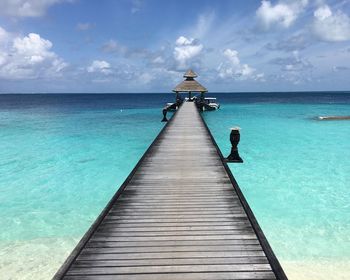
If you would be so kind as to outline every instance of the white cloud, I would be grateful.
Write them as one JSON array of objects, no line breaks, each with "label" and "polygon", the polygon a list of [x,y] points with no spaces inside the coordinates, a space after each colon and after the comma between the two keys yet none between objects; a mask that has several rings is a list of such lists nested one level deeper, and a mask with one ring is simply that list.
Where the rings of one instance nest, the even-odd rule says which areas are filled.
[{"label": "white cloud", "polygon": [[112,73],[111,65],[107,61],[101,60],[94,60],[90,66],[88,67],[87,68],[87,72],[92,73],[101,73],[107,75]]},{"label": "white cloud", "polygon": [[118,42],[112,39],[111,39],[102,46],[102,50],[105,52],[112,53],[117,53],[126,54],[128,52],[128,48],[122,45]]},{"label": "white cloud", "polygon": [[52,43],[48,40],[41,38],[39,34],[31,33],[29,35],[23,38],[18,37],[14,39],[14,41],[13,45],[17,52],[17,53],[25,56],[30,57],[33,59],[33,57],[41,57],[43,58],[47,56],[52,57],[54,54],[48,50],[52,48]]},{"label": "white cloud", "polygon": [[350,68],[346,66],[333,66],[333,68],[332,68],[334,72],[345,71],[346,71],[350,70]]},{"label": "white cloud", "polygon": [[212,28],[214,20],[215,20],[215,13],[212,11],[205,13],[199,15],[197,21],[196,26],[189,29],[189,32],[198,38],[202,39],[206,34],[207,36],[208,31]]},{"label": "white cloud", "polygon": [[323,6],[317,9],[314,13],[314,17],[315,17],[320,20],[324,20],[332,15],[332,12],[328,5],[324,5],[326,6]]},{"label": "white cloud", "polygon": [[65,1],[63,0],[0,0],[0,14],[17,17],[38,17],[44,15],[49,7],[57,3]]},{"label": "white cloud", "polygon": [[283,80],[296,85],[306,83],[312,80],[313,78],[314,67],[312,63],[306,58],[301,57],[299,51],[293,51],[291,56],[285,57],[279,57],[274,59],[270,61],[271,64],[275,64],[279,66],[281,71],[275,77],[279,80]]},{"label": "white cloud", "polygon": [[8,34],[6,30],[1,27],[0,28],[0,43],[2,42],[7,38]]},{"label": "white cloud", "polygon": [[143,5],[143,1],[142,3],[141,0],[132,0],[132,4],[131,13],[133,14],[138,13],[141,9]]},{"label": "white cloud", "polygon": [[240,65],[240,61],[238,57],[238,52],[235,50],[230,49],[226,49],[223,53],[225,56],[233,65],[238,66]]},{"label": "white cloud", "polygon": [[345,41],[350,40],[350,17],[346,14],[339,10],[334,13],[328,5],[323,5],[317,9],[314,13],[314,21],[312,27],[313,32],[320,40],[332,42],[341,41]]},{"label": "white cloud", "polygon": [[60,76],[62,70],[68,65],[51,50],[53,45],[50,41],[43,38],[38,34],[31,33],[24,37],[14,36],[2,28],[0,26],[0,37],[1,41],[0,46],[0,78],[5,79],[30,79],[43,77],[47,78]]},{"label": "white cloud", "polygon": [[174,57],[178,64],[178,68],[180,69],[184,69],[188,67],[188,62],[193,58],[199,55],[203,49],[203,45],[198,43],[199,42],[192,38],[187,38],[183,36],[180,36],[176,41],[176,45],[173,53]]},{"label": "white cloud", "polygon": [[224,57],[227,58],[225,62],[221,63],[217,69],[219,77],[223,79],[228,79],[247,80],[245,79],[261,80],[261,82],[264,78],[264,73],[255,74],[256,70],[247,64],[241,64],[237,51],[232,49],[226,49],[223,53]]},{"label": "white cloud", "polygon": [[0,28],[0,67],[4,64],[5,64],[7,57],[7,52],[4,51],[6,48],[9,40],[8,39],[9,35],[7,31],[1,27]]},{"label": "white cloud", "polygon": [[152,60],[152,63],[155,64],[161,64],[165,63],[165,60],[160,56],[158,56]]},{"label": "white cloud", "polygon": [[140,83],[147,84],[154,80],[155,78],[154,76],[149,73],[145,72],[146,73],[142,73],[139,77],[139,80],[142,82]]},{"label": "white cloud", "polygon": [[92,25],[89,23],[78,23],[76,27],[77,30],[82,31],[86,31],[92,28]]},{"label": "white cloud", "polygon": [[0,26],[0,56],[5,54],[1,52],[3,52],[6,47],[7,49],[7,47],[11,40],[10,39],[10,34],[4,29]]},{"label": "white cloud", "polygon": [[274,26],[280,26],[284,28],[288,28],[295,22],[299,15],[304,9],[307,4],[308,4],[308,0],[288,1],[281,1],[274,5],[272,5],[270,1],[264,0],[261,3],[261,5],[256,12],[257,17],[263,29],[267,30]]},{"label": "white cloud", "polygon": [[275,64],[280,66],[282,71],[293,72],[297,72],[302,73],[303,76],[307,73],[305,72],[311,71],[314,67],[309,60],[302,57],[300,57],[300,55],[299,51],[293,51],[291,56],[285,57],[278,57],[270,61],[270,63]]},{"label": "white cloud", "polygon": [[243,77],[251,77],[256,70],[257,69],[252,68],[246,64],[243,64],[240,70],[240,75]]},{"label": "white cloud", "polygon": [[310,38],[309,34],[303,33],[302,31],[302,33],[291,35],[293,36],[288,37],[285,39],[282,38],[273,42],[271,42],[265,45],[265,46],[268,50],[290,52],[296,50],[302,50],[310,46],[313,42],[312,38]]},{"label": "white cloud", "polygon": [[265,74],[263,73],[258,73],[257,75],[256,73],[256,78],[255,79],[259,81],[263,82],[267,81],[265,79]]}]

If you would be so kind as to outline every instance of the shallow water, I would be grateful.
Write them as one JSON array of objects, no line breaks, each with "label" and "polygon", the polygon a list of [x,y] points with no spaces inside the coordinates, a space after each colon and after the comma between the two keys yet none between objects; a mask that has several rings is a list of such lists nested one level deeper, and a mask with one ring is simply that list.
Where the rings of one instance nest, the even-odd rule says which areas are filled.
[{"label": "shallow water", "polygon": [[[52,276],[124,180],[162,127],[160,107],[169,99],[169,95],[70,95],[0,96],[0,222],[2,230],[0,234],[0,279],[46,279]],[[229,153],[229,127],[236,125],[242,127],[239,149],[245,164],[232,164],[231,168],[277,256],[291,279],[349,279],[350,247],[349,183],[350,179],[350,121],[325,122],[312,119],[319,115],[350,115],[350,95],[335,93],[292,94],[288,93],[266,94],[217,94],[222,105],[220,111],[203,113],[205,118],[223,153]]]}]

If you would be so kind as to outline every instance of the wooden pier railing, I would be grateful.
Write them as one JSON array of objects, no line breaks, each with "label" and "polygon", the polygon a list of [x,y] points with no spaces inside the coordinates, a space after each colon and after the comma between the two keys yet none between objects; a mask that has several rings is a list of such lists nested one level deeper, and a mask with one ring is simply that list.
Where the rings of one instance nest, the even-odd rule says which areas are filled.
[{"label": "wooden pier railing", "polygon": [[283,271],[227,165],[211,134],[194,103],[185,102],[163,129],[145,153],[121,187],[111,200],[56,274],[53,279],[130,279],[134,280],[157,279],[181,279],[287,279]]}]

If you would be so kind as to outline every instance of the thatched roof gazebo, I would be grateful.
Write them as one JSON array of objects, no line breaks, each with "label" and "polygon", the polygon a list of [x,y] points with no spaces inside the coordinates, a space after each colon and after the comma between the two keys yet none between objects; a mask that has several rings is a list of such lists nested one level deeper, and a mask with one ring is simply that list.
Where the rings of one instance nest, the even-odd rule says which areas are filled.
[{"label": "thatched roof gazebo", "polygon": [[207,89],[194,79],[195,77],[196,79],[197,75],[194,71],[190,69],[184,75],[185,80],[176,86],[173,90],[177,95],[180,93],[184,92],[188,92],[188,96],[191,101],[191,94],[192,92],[196,92],[201,93],[202,97],[203,95],[203,94],[207,92]]}]

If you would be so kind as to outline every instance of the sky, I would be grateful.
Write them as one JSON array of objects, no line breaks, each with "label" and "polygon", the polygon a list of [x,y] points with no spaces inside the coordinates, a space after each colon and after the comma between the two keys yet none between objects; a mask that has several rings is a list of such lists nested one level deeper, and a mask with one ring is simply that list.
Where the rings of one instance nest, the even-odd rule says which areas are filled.
[{"label": "sky", "polygon": [[350,0],[262,0],[195,0],[189,1],[173,0],[0,0],[0,93],[93,93],[170,92],[183,78],[183,73],[191,68],[199,75],[198,80],[212,92],[276,91],[307,91],[350,90]]}]

